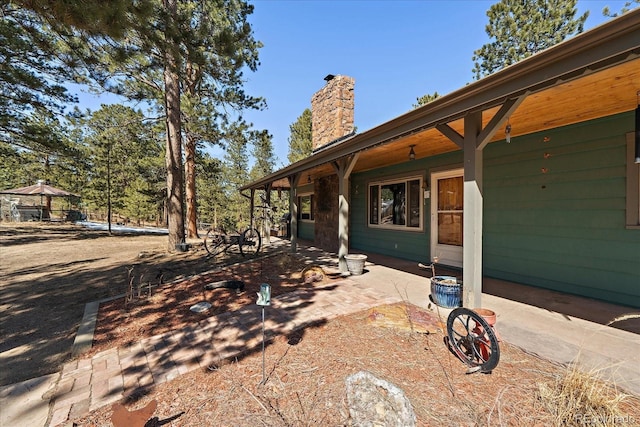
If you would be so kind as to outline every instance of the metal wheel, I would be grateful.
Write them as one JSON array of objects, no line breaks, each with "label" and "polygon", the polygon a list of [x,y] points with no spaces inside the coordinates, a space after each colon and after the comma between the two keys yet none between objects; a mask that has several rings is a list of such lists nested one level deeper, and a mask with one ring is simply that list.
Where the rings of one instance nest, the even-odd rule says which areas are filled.
[{"label": "metal wheel", "polygon": [[204,244],[205,248],[209,254],[215,257],[219,254],[224,250],[225,240],[225,235],[218,230],[210,229],[207,233],[204,240]]},{"label": "metal wheel", "polygon": [[447,324],[448,344],[453,353],[464,363],[474,370],[469,372],[479,371],[487,373],[492,371],[497,365],[499,361],[500,352],[497,338],[494,331],[478,313],[463,307],[452,310],[448,317]]},{"label": "metal wheel", "polygon": [[259,233],[257,229],[253,228],[249,228],[243,232],[239,240],[240,251],[243,256],[255,256],[259,251],[261,247],[261,238]]}]

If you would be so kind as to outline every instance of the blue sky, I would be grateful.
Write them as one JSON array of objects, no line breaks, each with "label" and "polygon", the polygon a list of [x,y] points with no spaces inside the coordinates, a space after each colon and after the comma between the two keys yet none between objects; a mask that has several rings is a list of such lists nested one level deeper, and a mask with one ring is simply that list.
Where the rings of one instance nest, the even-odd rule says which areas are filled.
[{"label": "blue sky", "polygon": [[[253,0],[254,12],[249,19],[256,38],[265,45],[260,51],[260,66],[255,73],[247,72],[245,88],[249,94],[266,98],[269,107],[263,111],[246,113],[245,117],[258,129],[267,129],[273,136],[278,168],[287,164],[289,128],[309,105],[312,95],[326,84],[323,79],[327,74],[349,75],[355,79],[355,126],[362,132],[394,118],[410,110],[418,97],[436,91],[443,96],[473,81],[473,52],[489,40],[484,29],[488,21],[486,11],[497,1],[465,0],[438,1],[434,0],[359,0]],[[612,11],[619,11],[626,1],[578,0],[578,12],[591,11],[585,29],[590,29],[610,19],[602,16],[602,7],[609,6]],[[100,102],[114,102],[108,98],[80,94],[80,108],[98,109]]]}]

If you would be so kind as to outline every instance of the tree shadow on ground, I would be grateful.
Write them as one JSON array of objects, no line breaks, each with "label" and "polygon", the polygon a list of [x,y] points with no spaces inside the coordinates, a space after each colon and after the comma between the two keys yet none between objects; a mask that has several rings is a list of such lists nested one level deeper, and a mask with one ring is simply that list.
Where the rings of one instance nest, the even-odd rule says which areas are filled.
[{"label": "tree shadow on ground", "polygon": [[[179,278],[189,278],[219,268],[223,264],[232,264],[244,259],[237,254],[231,253],[215,260],[204,256],[204,250],[198,249],[192,252],[181,254],[153,253],[126,263],[118,263],[97,267],[92,264],[97,260],[103,261],[109,254],[79,261],[55,263],[56,254],[51,254],[50,260],[37,260],[36,266],[20,269],[5,276],[6,282],[2,285],[0,299],[0,326],[3,338],[0,344],[0,361],[3,367],[0,377],[0,385],[10,384],[59,371],[64,363],[70,360],[73,343],[87,303],[116,297],[125,293],[131,278],[130,268],[134,268],[134,277],[142,277],[154,286]],[[38,245],[40,240],[29,237],[29,233],[37,233],[40,239],[62,245],[74,239],[60,238],[56,229],[49,236],[38,227],[25,232],[13,232],[30,245]],[[101,246],[102,238],[86,238],[85,254],[100,254],[105,250]],[[221,302],[216,312],[220,313],[231,309],[229,300]],[[117,321],[110,325],[115,329],[122,327]],[[127,236],[117,241],[126,246]],[[180,313],[179,316],[189,316],[193,313]],[[23,275],[31,275],[28,280],[23,280]]]}]

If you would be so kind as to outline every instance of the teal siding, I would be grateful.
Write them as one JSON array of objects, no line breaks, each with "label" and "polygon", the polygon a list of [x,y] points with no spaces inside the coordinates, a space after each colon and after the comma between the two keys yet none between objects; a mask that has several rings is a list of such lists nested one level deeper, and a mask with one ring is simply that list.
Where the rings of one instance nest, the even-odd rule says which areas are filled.
[{"label": "teal siding", "polygon": [[[510,144],[503,141],[490,144],[484,149],[484,201],[483,272],[488,276],[585,296],[640,308],[640,230],[625,229],[626,175],[626,133],[634,130],[633,113],[624,113],[607,118],[514,138]],[[367,182],[400,174],[411,174],[417,171],[428,179],[429,169],[462,164],[462,151],[352,175],[351,231],[350,244],[353,248],[421,262],[429,260],[429,199],[424,202],[424,231],[420,233],[367,228]]]},{"label": "teal siding", "polygon": [[315,224],[311,222],[306,222],[298,221],[298,237],[307,240],[314,241],[315,237]]},{"label": "teal siding", "polygon": [[423,176],[426,183],[429,178],[428,169],[445,165],[460,165],[462,161],[462,152],[456,152],[440,156],[417,160],[376,170],[352,175],[351,181],[350,230],[350,248],[358,249],[419,262],[427,262],[431,259],[430,252],[430,236],[429,232],[430,220],[430,199],[425,200],[423,208],[423,232],[371,228],[367,227],[367,194],[369,182],[392,178],[399,176]]},{"label": "teal siding", "polygon": [[488,145],[484,152],[484,271],[486,275],[633,306],[640,307],[640,231],[625,229],[626,173],[626,133],[634,130],[633,114],[625,113],[600,120],[569,126],[513,139],[511,144],[500,142]]}]

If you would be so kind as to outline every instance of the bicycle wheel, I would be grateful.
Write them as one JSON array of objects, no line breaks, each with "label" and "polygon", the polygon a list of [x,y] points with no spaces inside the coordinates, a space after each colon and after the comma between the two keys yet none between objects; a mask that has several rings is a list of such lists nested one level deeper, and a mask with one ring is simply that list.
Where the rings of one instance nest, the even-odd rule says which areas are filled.
[{"label": "bicycle wheel", "polygon": [[253,228],[249,228],[242,233],[239,240],[240,251],[243,256],[255,256],[259,251],[261,247],[261,238],[259,233],[257,229]]},{"label": "bicycle wheel", "polygon": [[453,310],[449,315],[447,321],[447,325],[448,343],[450,348],[459,359],[470,367],[486,373],[491,371],[497,366],[500,356],[498,341],[494,331],[479,314],[466,308],[461,307]]},{"label": "bicycle wheel", "polygon": [[225,235],[218,230],[210,229],[207,233],[204,240],[204,244],[205,248],[210,255],[215,256],[219,254],[224,250],[225,240]]}]

